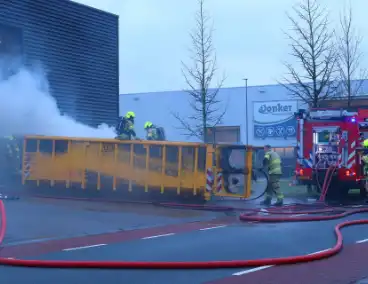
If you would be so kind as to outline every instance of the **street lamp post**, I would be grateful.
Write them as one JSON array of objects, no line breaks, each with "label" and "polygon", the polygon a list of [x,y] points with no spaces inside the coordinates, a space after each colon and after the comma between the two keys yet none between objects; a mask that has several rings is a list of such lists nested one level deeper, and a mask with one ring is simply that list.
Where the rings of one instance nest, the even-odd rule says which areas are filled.
[{"label": "street lamp post", "polygon": [[249,133],[248,135],[249,130],[248,113],[248,79],[246,78],[242,79],[245,81],[245,113],[246,111],[245,115],[246,133],[246,145],[249,145]]}]

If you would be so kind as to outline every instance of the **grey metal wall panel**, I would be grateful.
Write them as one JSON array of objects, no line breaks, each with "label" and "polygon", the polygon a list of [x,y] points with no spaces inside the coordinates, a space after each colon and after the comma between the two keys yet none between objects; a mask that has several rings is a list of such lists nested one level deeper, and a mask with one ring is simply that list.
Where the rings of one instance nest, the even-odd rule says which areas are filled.
[{"label": "grey metal wall panel", "polygon": [[60,109],[82,122],[92,125],[97,125],[104,122],[110,124],[114,124],[118,116],[119,108],[118,23],[118,16],[92,8],[67,0],[0,0],[0,23],[22,29],[23,44],[22,51],[25,64],[34,66],[41,62],[46,71],[52,94],[57,100]]}]

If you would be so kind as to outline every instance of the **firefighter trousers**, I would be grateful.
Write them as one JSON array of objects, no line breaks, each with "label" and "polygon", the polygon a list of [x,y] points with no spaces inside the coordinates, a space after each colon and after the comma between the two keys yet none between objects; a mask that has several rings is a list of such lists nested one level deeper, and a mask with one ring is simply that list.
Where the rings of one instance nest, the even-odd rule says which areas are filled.
[{"label": "firefighter trousers", "polygon": [[368,174],[368,165],[364,164],[363,171],[365,178],[367,178]]},{"label": "firefighter trousers", "polygon": [[265,198],[267,200],[271,200],[274,195],[276,196],[277,200],[282,201],[284,196],[280,188],[280,181],[281,175],[277,174],[270,174],[269,177],[266,191]]}]

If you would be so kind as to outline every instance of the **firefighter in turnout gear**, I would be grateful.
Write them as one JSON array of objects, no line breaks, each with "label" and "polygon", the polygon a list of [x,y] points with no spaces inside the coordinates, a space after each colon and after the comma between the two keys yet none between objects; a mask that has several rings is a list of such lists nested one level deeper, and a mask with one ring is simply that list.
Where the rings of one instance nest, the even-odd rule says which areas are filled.
[{"label": "firefighter in turnout gear", "polygon": [[144,128],[146,132],[146,139],[149,140],[159,140],[158,130],[156,126],[152,124],[152,122],[147,121],[144,126]]},{"label": "firefighter in turnout gear", "polygon": [[146,138],[147,140],[164,141],[166,140],[166,137],[165,132],[163,128],[153,124],[149,121],[147,121],[144,126],[144,128],[146,132]]},{"label": "firefighter in turnout gear", "polygon": [[[365,177],[367,178],[368,176],[368,153],[366,154],[364,154],[361,158],[361,159],[363,162],[364,163],[363,168],[363,172]],[[363,146],[364,148],[368,148],[368,139],[365,139],[363,142]]]},{"label": "firefighter in turnout gear", "polygon": [[280,189],[280,179],[282,175],[281,159],[279,155],[271,149],[271,145],[266,145],[264,148],[265,154],[263,162],[263,166],[268,169],[268,182],[264,201],[262,201],[261,205],[265,205],[267,206],[271,205],[273,195],[276,195],[277,200],[275,206],[283,206],[283,195]]},{"label": "firefighter in turnout gear", "polygon": [[7,165],[9,168],[9,173],[18,174],[20,171],[21,164],[20,159],[20,150],[17,142],[14,136],[5,136],[6,142],[6,155]]},{"label": "firefighter in turnout gear", "polygon": [[136,134],[134,129],[134,125],[135,113],[131,111],[128,111],[125,116],[120,119],[119,123],[116,128],[117,135],[116,139],[123,140],[131,140],[136,139]]},{"label": "firefighter in turnout gear", "polygon": [[[365,192],[361,191],[361,194],[365,195],[364,196],[365,198],[368,191],[368,153],[365,153],[365,154],[361,156],[361,160],[363,163],[363,174],[365,178],[364,183],[364,191]],[[365,139],[362,143],[362,145],[364,148],[368,148],[368,139]]]}]

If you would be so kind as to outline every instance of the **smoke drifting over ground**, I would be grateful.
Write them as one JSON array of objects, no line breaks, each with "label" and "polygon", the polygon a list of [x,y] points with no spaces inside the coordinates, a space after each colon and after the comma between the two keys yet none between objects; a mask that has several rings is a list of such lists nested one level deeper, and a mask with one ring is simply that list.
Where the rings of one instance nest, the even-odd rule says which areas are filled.
[{"label": "smoke drifting over ground", "polygon": [[106,125],[102,125],[98,128],[93,128],[77,122],[70,117],[61,114],[57,106],[56,101],[49,93],[45,85],[46,79],[38,72],[32,72],[22,68],[18,73],[5,80],[0,77],[0,135],[13,135],[17,136],[30,135],[39,135],[60,136],[98,138],[115,138],[114,128],[110,128]]}]

